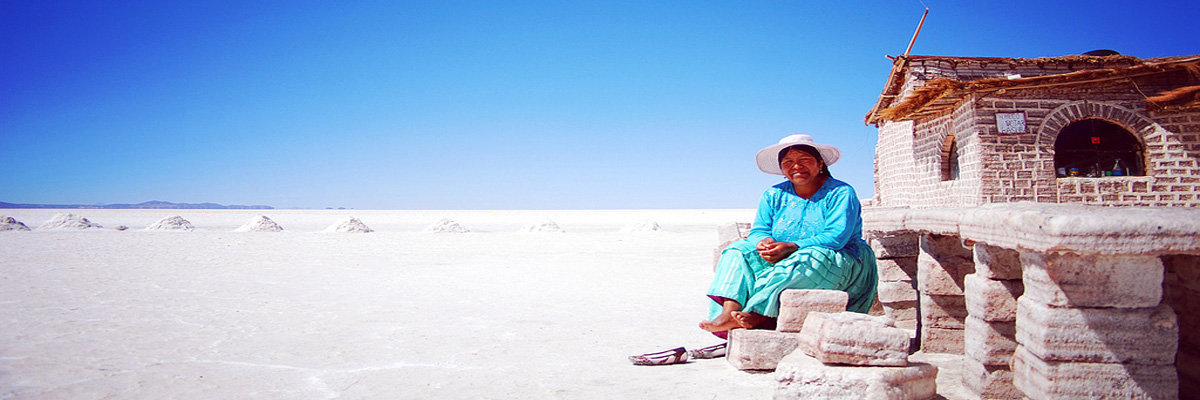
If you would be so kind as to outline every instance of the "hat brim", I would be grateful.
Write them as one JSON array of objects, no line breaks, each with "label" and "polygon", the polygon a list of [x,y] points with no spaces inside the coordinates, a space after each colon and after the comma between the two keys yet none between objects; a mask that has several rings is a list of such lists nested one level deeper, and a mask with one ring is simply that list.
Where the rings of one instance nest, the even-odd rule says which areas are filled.
[{"label": "hat brim", "polygon": [[830,166],[837,162],[840,157],[840,150],[834,146],[812,143],[799,143],[792,142],[788,143],[778,143],[761,149],[756,155],[756,162],[760,170],[768,174],[783,175],[779,162],[779,152],[786,148],[797,145],[806,145],[815,148],[821,155],[822,161],[826,166]]}]

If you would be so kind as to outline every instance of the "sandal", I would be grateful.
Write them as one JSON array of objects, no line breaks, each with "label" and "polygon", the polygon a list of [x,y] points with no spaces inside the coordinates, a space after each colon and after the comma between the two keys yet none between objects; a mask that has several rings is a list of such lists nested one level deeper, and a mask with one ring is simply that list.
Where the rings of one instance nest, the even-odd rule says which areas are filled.
[{"label": "sandal", "polygon": [[629,360],[635,365],[667,365],[683,363],[687,362],[688,358],[688,351],[683,347],[676,348],[660,352],[633,356],[629,356]]},{"label": "sandal", "polygon": [[699,349],[691,350],[688,352],[691,357],[697,359],[707,359],[723,357],[726,355],[727,342],[715,345],[706,347]]}]

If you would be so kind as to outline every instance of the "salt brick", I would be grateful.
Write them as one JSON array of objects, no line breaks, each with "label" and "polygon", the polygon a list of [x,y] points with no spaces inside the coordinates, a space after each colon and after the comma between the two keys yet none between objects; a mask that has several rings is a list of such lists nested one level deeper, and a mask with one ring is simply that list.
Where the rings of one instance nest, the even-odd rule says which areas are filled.
[{"label": "salt brick", "polygon": [[1093,399],[1110,398],[1133,399],[1174,399],[1178,397],[1178,379],[1174,365],[1148,365],[1144,364],[1056,362],[1042,360],[1022,346],[1017,346],[1012,365],[1014,385],[1029,399]]},{"label": "salt brick", "polygon": [[963,295],[963,280],[966,274],[974,272],[973,255],[971,250],[962,246],[961,242],[957,237],[934,235],[922,235],[920,242],[920,254],[918,258],[917,284],[920,291],[924,293],[936,295]]},{"label": "salt brick", "polygon": [[1013,374],[1007,365],[1001,366],[986,365],[972,360],[964,359],[962,365],[962,380],[964,387],[974,394],[983,399],[1021,399],[1025,396],[1013,385]]},{"label": "salt brick", "polygon": [[968,313],[965,305],[964,296],[952,296],[922,295],[920,298],[920,313],[922,326],[929,327],[955,329],[964,329],[964,321]]},{"label": "salt brick", "polygon": [[887,317],[875,317],[852,312],[829,313],[819,312],[811,312],[799,337],[799,349],[819,360],[828,364],[841,364],[883,366],[906,366],[910,340],[907,332],[894,326]]},{"label": "salt brick", "polygon": [[987,321],[1014,321],[1016,317],[1016,298],[1022,294],[1024,286],[1021,281],[1007,280],[991,280],[977,273],[967,275],[964,280],[966,308],[969,314]]},{"label": "salt brick", "polygon": [[1060,308],[1041,305],[1030,299],[1023,297],[1018,301],[1017,341],[1040,358],[1049,361],[1106,362],[1135,362],[1145,364],[1173,364],[1178,346],[1178,326],[1175,314],[1167,304],[1152,308],[1134,309],[1104,308]]},{"label": "salt brick", "polygon": [[952,329],[938,328],[922,326],[920,329],[920,347],[922,352],[937,353],[964,354],[964,330],[960,329]]},{"label": "salt brick", "polygon": [[893,282],[878,282],[877,297],[881,303],[888,304],[893,303],[918,301],[918,293],[912,282],[898,281]]},{"label": "salt brick", "polygon": [[936,396],[937,387],[936,380],[938,371],[936,366],[923,363],[915,363],[902,367],[872,367],[827,365],[802,352],[798,351],[789,355],[778,363],[778,367],[774,374],[777,383],[774,399],[844,399],[848,400],[871,399],[904,400],[928,399]]},{"label": "salt brick", "polygon": [[919,303],[916,301],[912,301],[908,302],[901,302],[884,304],[885,315],[889,317],[898,324],[902,321],[914,321],[918,320],[918,310]]},{"label": "salt brick", "polygon": [[1016,338],[1016,329],[1015,322],[989,322],[973,317],[968,317],[965,324],[964,335],[964,354],[965,358],[987,365],[1008,365],[1017,345]]},{"label": "salt brick", "polygon": [[973,254],[975,266],[975,273],[979,274],[990,279],[1007,280],[1022,279],[1021,264],[1018,251],[989,245],[981,243],[976,243],[974,247]]},{"label": "salt brick", "polygon": [[777,330],[785,332],[800,332],[806,317],[812,312],[838,312],[845,311],[848,303],[848,292],[833,290],[811,290],[789,289],[783,291],[780,296],[780,308],[777,320]]},{"label": "salt brick", "polygon": [[1163,265],[1159,258],[1154,256],[1082,255],[1071,253],[1053,253],[1023,252],[1021,257],[1023,265],[1024,296],[1055,306],[1140,308],[1157,306],[1162,298]]},{"label": "salt brick", "polygon": [[788,333],[771,330],[761,330],[731,329],[728,338],[727,361],[736,368],[740,370],[772,370],[783,357],[795,350],[798,345],[797,333]]},{"label": "salt brick", "polygon": [[877,258],[882,259],[908,257],[916,257],[919,252],[919,239],[917,234],[897,234],[899,235],[874,236],[870,238],[869,243],[875,253]]},{"label": "salt brick", "polygon": [[912,281],[916,278],[917,272],[917,257],[902,257],[904,258],[880,259],[877,260],[877,265],[878,279],[881,281]]},{"label": "salt brick", "polygon": [[923,259],[918,261],[918,270],[917,287],[919,291],[930,294],[939,295],[957,295],[961,296],[963,293],[963,278],[972,270],[960,271],[959,265],[943,265]]}]

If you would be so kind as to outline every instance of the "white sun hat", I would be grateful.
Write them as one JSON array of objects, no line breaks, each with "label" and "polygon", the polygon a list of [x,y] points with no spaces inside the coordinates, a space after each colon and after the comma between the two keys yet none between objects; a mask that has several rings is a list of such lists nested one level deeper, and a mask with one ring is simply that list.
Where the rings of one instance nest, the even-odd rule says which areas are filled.
[{"label": "white sun hat", "polygon": [[783,175],[778,160],[779,152],[788,147],[796,145],[807,145],[817,149],[821,156],[822,160],[826,166],[833,165],[840,157],[840,150],[836,147],[832,145],[820,144],[815,143],[810,135],[804,134],[798,134],[785,137],[776,144],[761,149],[756,155],[756,162],[761,171],[771,174]]}]

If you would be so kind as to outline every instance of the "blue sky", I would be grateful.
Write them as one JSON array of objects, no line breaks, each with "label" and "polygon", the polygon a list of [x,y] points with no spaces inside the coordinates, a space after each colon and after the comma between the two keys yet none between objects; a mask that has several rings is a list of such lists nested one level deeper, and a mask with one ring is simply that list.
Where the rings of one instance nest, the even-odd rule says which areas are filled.
[{"label": "blue sky", "polygon": [[1198,54],[1200,2],[1036,1],[976,2],[930,0],[853,2],[790,1],[700,2],[623,2],[617,1],[532,2],[392,1],[368,2],[92,2],[0,1],[0,201],[19,203],[132,203],[152,200],[270,205],[283,208],[474,209],[753,208],[765,187],[782,180],[757,171],[752,153],[788,134],[805,133],[840,147],[844,155],[832,174],[854,185],[862,198],[872,196],[875,129],[862,123],[887,78],[891,56],[904,52],[925,6],[932,8],[912,54],[929,55],[1023,57],[1060,56],[1104,48],[1144,58]]}]

